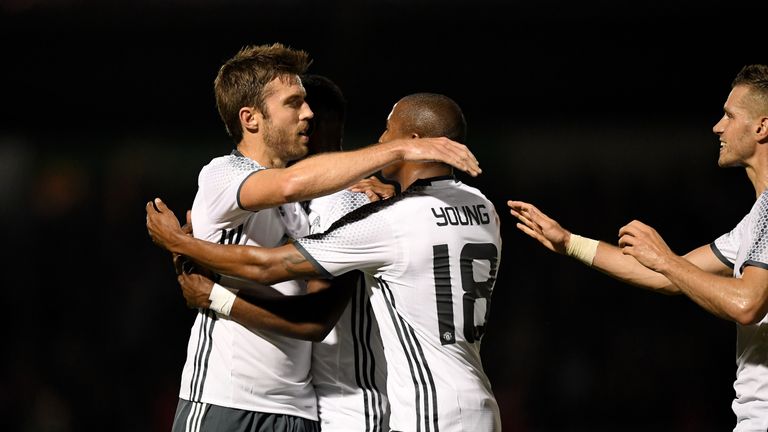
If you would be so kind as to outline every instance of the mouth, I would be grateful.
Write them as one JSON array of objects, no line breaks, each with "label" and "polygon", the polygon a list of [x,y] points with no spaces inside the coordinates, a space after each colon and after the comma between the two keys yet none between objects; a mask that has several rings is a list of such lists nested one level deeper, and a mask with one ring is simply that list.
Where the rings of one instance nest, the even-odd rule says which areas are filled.
[{"label": "mouth", "polygon": [[726,143],[721,141],[720,144],[719,150],[721,151],[725,149],[727,147]]},{"label": "mouth", "polygon": [[307,127],[303,129],[303,130],[299,132],[299,135],[303,136],[308,137],[311,135],[315,128],[315,122],[311,120],[307,122]]}]

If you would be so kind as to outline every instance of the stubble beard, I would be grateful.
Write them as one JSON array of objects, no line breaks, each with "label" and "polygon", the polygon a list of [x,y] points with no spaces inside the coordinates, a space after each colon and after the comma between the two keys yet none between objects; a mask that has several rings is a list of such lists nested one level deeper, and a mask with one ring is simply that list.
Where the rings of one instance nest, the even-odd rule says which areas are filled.
[{"label": "stubble beard", "polygon": [[272,149],[273,152],[285,162],[293,161],[305,156],[308,150],[306,146],[301,145],[298,141],[298,135],[292,133],[285,129],[281,129],[273,127],[270,122],[265,129],[264,134],[264,141],[268,148]]}]

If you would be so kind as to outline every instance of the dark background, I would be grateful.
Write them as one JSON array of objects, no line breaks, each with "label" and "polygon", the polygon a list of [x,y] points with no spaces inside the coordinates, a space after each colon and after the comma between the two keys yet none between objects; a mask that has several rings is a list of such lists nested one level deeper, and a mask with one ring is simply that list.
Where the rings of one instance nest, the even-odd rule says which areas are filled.
[{"label": "dark background", "polygon": [[180,215],[192,203],[199,167],[232,148],[215,109],[212,84],[219,65],[244,45],[279,42],[309,51],[314,59],[311,72],[328,75],[344,89],[349,102],[346,147],[353,148],[377,141],[393,102],[415,91],[441,92],[454,98],[464,109],[469,125],[469,143],[484,168],[483,176],[465,181],[482,189],[496,205],[502,220],[504,249],[483,356],[502,410],[505,431],[725,431],[733,429],[732,382],[735,375],[735,324],[713,317],[684,297],[668,297],[625,286],[570,259],[550,253],[516,230],[504,203],[511,198],[531,201],[575,232],[615,243],[618,229],[635,217],[656,227],[676,252],[684,253],[730,230],[750,208],[755,195],[742,169],[717,169],[718,140],[710,129],[719,118],[733,77],[745,63],[766,63],[765,2],[703,0],[626,2],[417,1],[143,1],[130,3],[62,0],[40,1],[2,0],[0,7],[0,203],[3,231],[3,349],[0,383],[0,429],[6,431],[169,431],[193,312],[184,305],[167,255],[149,241],[144,224],[144,204],[159,195]]}]

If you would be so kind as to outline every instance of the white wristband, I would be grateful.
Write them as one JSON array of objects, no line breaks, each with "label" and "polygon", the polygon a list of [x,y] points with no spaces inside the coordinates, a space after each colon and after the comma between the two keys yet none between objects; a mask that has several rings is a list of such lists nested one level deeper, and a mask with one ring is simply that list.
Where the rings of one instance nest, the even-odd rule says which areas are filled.
[{"label": "white wristband", "polygon": [[209,296],[210,303],[209,309],[213,310],[218,313],[225,316],[229,316],[234,302],[237,296],[226,288],[218,284],[214,284],[211,292]]},{"label": "white wristband", "polygon": [[571,234],[570,239],[566,248],[566,254],[577,259],[587,265],[592,266],[599,241],[573,234]]}]

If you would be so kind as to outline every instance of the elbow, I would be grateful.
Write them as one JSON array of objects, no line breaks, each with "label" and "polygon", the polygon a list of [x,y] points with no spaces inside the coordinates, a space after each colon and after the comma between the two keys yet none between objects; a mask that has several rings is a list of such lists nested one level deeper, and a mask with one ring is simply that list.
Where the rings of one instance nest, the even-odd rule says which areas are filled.
[{"label": "elbow", "polygon": [[322,342],[327,336],[332,328],[321,324],[314,323],[310,323],[303,326],[302,330],[296,334],[293,335],[293,337],[304,340],[317,343]]},{"label": "elbow", "polygon": [[745,301],[735,306],[733,313],[731,315],[732,320],[733,320],[739,324],[745,326],[752,325],[760,322],[765,315],[766,311],[764,305],[755,301]]}]

